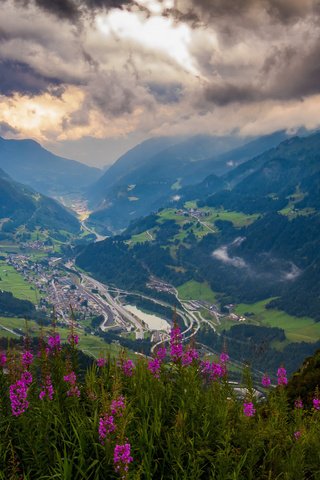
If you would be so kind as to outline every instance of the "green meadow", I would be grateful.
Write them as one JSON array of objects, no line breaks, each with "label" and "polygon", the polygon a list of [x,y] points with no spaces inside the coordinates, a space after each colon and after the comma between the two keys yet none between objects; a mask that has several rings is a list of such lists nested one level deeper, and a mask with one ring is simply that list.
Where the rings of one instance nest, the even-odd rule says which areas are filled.
[{"label": "green meadow", "polygon": [[204,282],[202,283],[191,280],[182,285],[177,288],[180,300],[199,300],[206,301],[210,303],[216,303],[216,297],[214,292],[213,292],[208,284]]},{"label": "green meadow", "polygon": [[[239,304],[235,309],[235,313],[238,315],[244,315],[250,322],[266,326],[282,328],[285,332],[287,339],[292,342],[299,342],[303,341],[308,342],[316,342],[320,337],[320,323],[317,323],[312,319],[308,317],[294,317],[282,311],[274,309],[266,309],[265,306],[273,299],[268,299],[252,304]],[[247,316],[246,314],[250,313],[253,315]]]},{"label": "green meadow", "polygon": [[1,260],[0,263],[0,289],[6,291],[12,292],[15,297],[25,300],[28,300],[34,303],[38,303],[39,298],[39,294],[35,288],[25,281],[21,274],[17,272],[13,267],[8,265],[5,261]]},{"label": "green meadow", "polygon": [[205,221],[211,222],[212,223],[218,220],[228,221],[232,222],[234,226],[240,228],[248,225],[254,222],[259,216],[259,214],[253,214],[251,215],[240,212],[234,211],[227,211],[220,209],[204,208],[203,210],[211,211],[209,217],[205,217]]}]

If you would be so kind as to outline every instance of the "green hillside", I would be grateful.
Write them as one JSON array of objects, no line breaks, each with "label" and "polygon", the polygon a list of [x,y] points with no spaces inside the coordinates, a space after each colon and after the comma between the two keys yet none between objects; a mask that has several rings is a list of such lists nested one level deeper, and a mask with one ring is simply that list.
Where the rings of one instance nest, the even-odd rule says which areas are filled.
[{"label": "green hillside", "polygon": [[53,199],[46,197],[23,185],[15,182],[4,172],[0,169],[0,240],[7,241],[14,239],[22,241],[29,240],[35,240],[32,236],[32,232],[41,231],[49,231],[53,236],[60,237],[62,231],[72,234],[79,233],[80,229],[79,223],[75,216]]}]

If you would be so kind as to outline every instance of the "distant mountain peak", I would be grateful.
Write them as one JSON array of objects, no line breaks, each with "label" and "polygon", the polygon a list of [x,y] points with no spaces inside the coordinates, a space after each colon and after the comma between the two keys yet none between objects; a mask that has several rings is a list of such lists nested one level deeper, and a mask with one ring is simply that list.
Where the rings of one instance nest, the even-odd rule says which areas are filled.
[{"label": "distant mountain peak", "polygon": [[98,179],[103,172],[96,168],[88,166],[82,163],[57,156],[43,147],[33,139],[9,140],[0,137],[0,167],[14,179],[35,189],[46,195],[59,195],[83,190]]}]

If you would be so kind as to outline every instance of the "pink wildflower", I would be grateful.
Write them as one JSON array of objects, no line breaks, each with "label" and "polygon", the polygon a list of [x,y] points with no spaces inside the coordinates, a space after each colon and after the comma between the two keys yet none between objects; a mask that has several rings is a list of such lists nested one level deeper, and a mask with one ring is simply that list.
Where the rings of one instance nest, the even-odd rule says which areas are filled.
[{"label": "pink wildflower", "polygon": [[114,449],[114,460],[115,470],[116,472],[121,474],[124,479],[128,470],[128,466],[133,460],[132,456],[130,455],[131,451],[131,444],[127,443],[123,445],[116,445]]},{"label": "pink wildflower", "polygon": [[176,362],[181,358],[183,354],[182,337],[180,329],[178,326],[174,326],[171,330],[170,337],[170,354],[173,361]]},{"label": "pink wildflower", "polygon": [[215,380],[224,376],[226,372],[225,367],[225,365],[222,365],[218,363],[212,362],[210,369],[211,369],[210,379],[213,380]]},{"label": "pink wildflower", "polygon": [[155,378],[159,378],[159,374],[161,367],[161,362],[159,358],[154,358],[148,362],[148,369],[152,374]]},{"label": "pink wildflower", "polygon": [[33,379],[32,374],[28,371],[24,371],[26,372],[23,372],[21,376],[21,380],[28,386],[32,383]]},{"label": "pink wildflower", "polygon": [[296,400],[295,399],[294,405],[296,409],[303,409],[303,403],[301,399],[300,398]]},{"label": "pink wildflower", "polygon": [[157,358],[162,362],[165,358],[167,353],[166,348],[165,346],[159,348],[158,349],[156,353]]},{"label": "pink wildflower", "polygon": [[122,416],[125,409],[125,400],[123,396],[121,396],[111,402],[111,411],[112,415],[115,415]]},{"label": "pink wildflower", "polygon": [[80,392],[79,388],[75,385],[74,386],[73,384],[67,392],[67,396],[72,397],[80,397]]},{"label": "pink wildflower", "polygon": [[245,416],[250,417],[254,416],[256,412],[256,411],[252,402],[244,402],[243,407],[243,412]]},{"label": "pink wildflower", "polygon": [[133,375],[133,371],[135,367],[134,364],[131,359],[127,359],[129,360],[124,361],[122,365],[122,369],[125,376],[130,377]]},{"label": "pink wildflower", "polygon": [[29,385],[32,383],[32,375],[28,372],[24,372],[21,377],[21,379],[17,381],[9,387],[9,395],[11,404],[12,416],[18,416],[24,413],[28,409],[29,405],[27,398]]},{"label": "pink wildflower", "polygon": [[32,363],[33,359],[33,355],[30,351],[26,350],[22,355],[22,365],[24,368],[28,368]]},{"label": "pink wildflower", "polygon": [[267,388],[270,387],[271,383],[271,380],[269,376],[265,374],[264,374],[261,381],[263,387]]},{"label": "pink wildflower", "polygon": [[98,430],[100,443],[104,446],[104,441],[107,435],[114,432],[116,430],[116,426],[114,422],[114,417],[109,415],[105,415],[99,419],[99,426]]},{"label": "pink wildflower", "polygon": [[107,361],[106,359],[102,358],[98,358],[97,361],[97,366],[100,368],[104,367],[106,365]]},{"label": "pink wildflower", "polygon": [[67,339],[69,344],[75,346],[73,345],[78,345],[79,341],[79,336],[75,334],[73,334],[73,333],[69,335]]},{"label": "pink wildflower", "polygon": [[226,352],[222,352],[220,355],[220,361],[223,365],[224,364],[228,362],[230,357],[229,356]]},{"label": "pink wildflower", "polygon": [[279,367],[277,371],[278,383],[279,387],[281,385],[287,385],[288,382],[286,374],[286,369],[282,367]]},{"label": "pink wildflower", "polygon": [[278,377],[278,383],[279,387],[281,385],[287,385],[288,381],[286,377]]},{"label": "pink wildflower", "polygon": [[298,431],[294,432],[294,437],[297,441],[301,436],[301,431]]},{"label": "pink wildflower", "polygon": [[71,372],[63,377],[64,381],[70,383],[72,385],[76,383],[76,375],[74,371],[71,371]]},{"label": "pink wildflower", "polygon": [[201,361],[200,365],[200,369],[201,373],[205,375],[210,373],[211,369],[211,363],[208,361]]},{"label": "pink wildflower", "polygon": [[45,382],[39,395],[40,400],[43,400],[45,397],[46,396],[51,400],[53,399],[54,391],[53,384],[52,386],[51,376],[49,375],[47,375],[45,381]]},{"label": "pink wildflower", "polygon": [[59,334],[55,334],[51,336],[49,336],[48,341],[48,348],[47,353],[52,352],[57,352],[61,351],[61,339]]},{"label": "pink wildflower", "polygon": [[67,392],[67,396],[75,396],[80,397],[80,391],[76,384],[76,374],[72,371],[67,375],[63,377],[64,381],[68,383],[69,383],[70,387],[68,391]]},{"label": "pink wildflower", "polygon": [[277,376],[279,377],[286,376],[286,372],[287,373],[285,368],[283,367],[279,367],[277,371]]},{"label": "pink wildflower", "polygon": [[5,354],[1,354],[0,357],[0,367],[4,367],[7,361],[7,358]]},{"label": "pink wildflower", "polygon": [[185,366],[191,365],[193,361],[198,359],[199,355],[197,351],[195,349],[191,348],[190,348],[183,354],[182,359],[182,364]]},{"label": "pink wildflower", "polygon": [[314,398],[313,401],[313,406],[315,410],[320,410],[320,400],[318,398]]}]

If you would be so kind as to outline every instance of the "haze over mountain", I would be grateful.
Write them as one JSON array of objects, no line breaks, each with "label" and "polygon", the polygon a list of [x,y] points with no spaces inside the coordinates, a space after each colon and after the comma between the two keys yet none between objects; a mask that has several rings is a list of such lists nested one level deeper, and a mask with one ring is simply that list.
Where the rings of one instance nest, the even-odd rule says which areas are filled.
[{"label": "haze over mountain", "polygon": [[[100,279],[107,275],[107,281],[117,282],[118,274],[111,264],[118,261],[118,255],[125,255],[127,265],[133,262],[136,271],[141,273],[141,282],[135,281],[140,286],[151,273],[177,285],[181,284],[191,278],[209,282],[213,290],[221,293],[226,302],[251,302],[273,297],[280,297],[271,304],[297,315],[308,315],[319,321],[320,297],[319,253],[320,249],[320,132],[304,138],[294,137],[283,142],[278,146],[242,164],[221,178],[221,189],[229,185],[229,190],[221,190],[198,203],[210,220],[203,220],[215,233],[208,230],[204,238],[200,230],[198,238],[194,233],[202,224],[196,225],[197,220],[186,213],[186,219],[164,211],[133,223],[124,234],[122,247],[111,239],[93,246],[89,246],[79,258],[79,264],[93,272],[99,272]],[[130,249],[126,244],[127,239],[146,231],[150,232],[140,244],[133,244]],[[247,224],[223,220],[231,210],[230,218],[248,218]],[[105,268],[109,274],[103,274]]]},{"label": "haze over mountain", "polygon": [[89,167],[79,162],[65,159],[55,155],[44,148],[36,142],[32,140],[7,140],[0,137],[0,167],[8,173],[15,180],[29,186],[42,193],[48,195],[56,195],[80,191],[99,178],[102,172],[98,168]]},{"label": "haze over mountain", "polygon": [[90,217],[90,222],[108,230],[116,230],[123,229],[132,220],[156,210],[167,202],[184,195],[183,187],[197,183],[209,175],[222,175],[252,156],[276,145],[289,136],[286,132],[282,131],[249,141],[235,136],[218,137],[212,136],[194,136],[186,139],[176,138],[154,138],[142,143],[122,156],[89,190],[89,198],[91,206],[95,211]]}]

